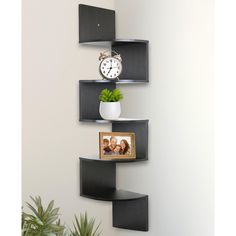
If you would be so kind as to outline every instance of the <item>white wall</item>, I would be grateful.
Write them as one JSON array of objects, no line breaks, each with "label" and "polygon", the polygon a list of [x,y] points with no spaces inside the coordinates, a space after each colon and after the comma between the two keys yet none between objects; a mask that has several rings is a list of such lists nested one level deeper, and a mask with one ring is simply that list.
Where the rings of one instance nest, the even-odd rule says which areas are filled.
[{"label": "white wall", "polygon": [[114,9],[114,2],[109,0],[80,1],[74,0],[41,0],[35,1],[23,0],[23,178],[23,201],[29,200],[29,195],[41,195],[46,202],[54,198],[57,205],[61,207],[62,218],[68,223],[74,218],[74,214],[87,210],[89,214],[96,217],[98,221],[102,221],[104,236],[109,235],[112,230],[112,210],[110,202],[101,202],[79,197],[79,176],[78,161],[79,155],[92,154],[97,153],[98,145],[98,132],[102,130],[110,130],[109,125],[103,125],[87,124],[78,122],[78,80],[83,79],[95,79],[99,77],[98,66],[98,57],[101,49],[93,47],[84,47],[78,44],[78,3],[82,3]]},{"label": "white wall", "polygon": [[[155,236],[213,236],[213,140],[212,121],[213,77],[212,73],[213,47],[213,0],[128,0],[116,0],[115,5],[117,16],[117,38],[138,38],[150,40],[150,85],[130,86],[124,89],[126,100],[123,104],[123,109],[128,116],[146,117],[150,119],[150,137],[149,162],[135,165],[121,165],[118,170],[118,183],[120,187],[136,191],[150,194],[150,232],[145,235]],[[124,231],[115,235],[129,236],[134,235],[144,235],[143,233]]]},{"label": "white wall", "polygon": [[[212,139],[212,25],[213,0],[148,0],[118,0],[93,0],[81,1],[71,0],[31,1],[23,0],[23,174],[22,178],[23,188],[23,201],[29,200],[29,195],[41,195],[46,202],[54,198],[61,211],[63,220],[70,223],[75,213],[87,210],[89,214],[102,221],[103,236],[119,235],[128,236],[134,235],[167,236],[213,236],[213,168]],[[118,184],[121,188],[150,194],[150,231],[146,233],[112,228],[112,214],[111,203],[95,201],[79,197],[78,156],[97,153],[98,132],[110,130],[110,125],[87,124],[78,122],[78,80],[98,78],[98,64],[97,57],[101,48],[78,46],[78,17],[77,6],[79,2],[109,8],[115,8],[117,12],[117,31],[119,38],[141,38],[150,40],[150,85],[122,86],[125,96],[123,103],[123,115],[150,118],[150,140],[149,161],[145,163],[122,164],[118,166]]]}]

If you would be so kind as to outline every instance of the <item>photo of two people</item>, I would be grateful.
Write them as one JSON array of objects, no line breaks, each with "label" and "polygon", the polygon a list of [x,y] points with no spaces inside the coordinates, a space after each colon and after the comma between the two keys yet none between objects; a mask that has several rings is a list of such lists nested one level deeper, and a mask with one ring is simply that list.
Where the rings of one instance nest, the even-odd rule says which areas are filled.
[{"label": "photo of two people", "polygon": [[134,133],[130,133],[110,132],[101,132],[100,135],[100,158],[104,159],[123,158],[135,158],[135,137]]}]

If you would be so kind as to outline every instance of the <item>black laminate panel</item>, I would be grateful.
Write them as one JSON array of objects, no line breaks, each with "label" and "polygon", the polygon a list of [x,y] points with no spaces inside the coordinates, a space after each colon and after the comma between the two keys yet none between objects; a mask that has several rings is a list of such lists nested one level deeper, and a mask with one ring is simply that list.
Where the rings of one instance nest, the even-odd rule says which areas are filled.
[{"label": "black laminate panel", "polygon": [[113,201],[113,227],[115,227],[134,230],[144,231],[148,231],[148,196],[138,199],[134,200],[120,201]]},{"label": "black laminate panel", "polygon": [[104,194],[107,192],[113,192],[116,188],[116,167],[115,163],[103,162],[93,162],[88,160],[80,159],[80,193],[82,196],[85,195],[91,195],[92,196],[97,194],[98,195],[104,192]]},{"label": "black laminate panel", "polygon": [[80,43],[84,42],[101,41],[111,41],[115,39],[115,11],[113,10],[80,4],[79,7],[79,41]]},{"label": "black laminate panel", "polygon": [[80,82],[79,85],[79,96],[80,100],[79,104],[80,104],[79,108],[80,112],[80,120],[100,120],[102,119],[99,113],[99,106],[100,102],[99,100],[99,96],[102,90],[106,88],[110,90],[112,90],[116,88],[116,84],[107,82],[101,83],[86,83]]},{"label": "black laminate panel", "polygon": [[148,159],[148,121],[142,121],[138,122],[122,122],[116,123],[118,122],[112,123],[112,131],[115,132],[133,132],[135,133],[136,151],[136,158],[139,159]]},{"label": "black laminate panel", "polygon": [[92,161],[101,162],[107,162],[122,163],[127,163],[136,162],[145,161],[149,160],[147,158],[143,158],[129,159],[123,159],[125,158],[119,159],[108,160],[104,159],[100,159],[98,155],[97,157],[96,155],[94,156],[88,156],[80,157],[80,159],[88,160]]},{"label": "black laminate panel", "polygon": [[107,189],[102,191],[97,191],[96,193],[82,194],[82,196],[93,199],[105,201],[111,201],[118,200],[116,201],[130,200],[142,198],[146,196],[147,195],[132,192],[124,190],[111,189]]},{"label": "black laminate panel", "polygon": [[121,42],[117,41],[119,42],[113,42],[112,45],[112,49],[114,50],[121,55],[123,68],[122,73],[119,77],[121,81],[124,80],[144,81],[148,82],[148,42],[144,42],[140,43],[136,42]]}]

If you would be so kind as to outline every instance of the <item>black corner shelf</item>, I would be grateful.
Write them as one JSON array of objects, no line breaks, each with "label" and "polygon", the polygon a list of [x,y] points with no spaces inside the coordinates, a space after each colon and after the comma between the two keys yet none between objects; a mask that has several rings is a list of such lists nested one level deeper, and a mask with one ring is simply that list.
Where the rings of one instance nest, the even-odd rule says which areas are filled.
[{"label": "black corner shelf", "polygon": [[112,42],[112,49],[121,55],[123,68],[122,73],[119,77],[121,81],[124,80],[143,81],[148,82],[149,80],[148,69],[148,48],[149,42],[146,40],[117,40]]},{"label": "black corner shelf", "polygon": [[113,81],[107,80],[100,78],[102,79],[94,80],[78,80],[82,83],[89,84],[98,84],[96,83],[100,84],[107,83],[120,85],[118,84],[138,84],[147,83],[147,81],[145,80],[137,80],[129,79],[117,80]]},{"label": "black corner shelf", "polygon": [[136,193],[124,190],[116,189],[116,163],[114,162],[95,161],[90,159],[84,158],[80,158],[80,196],[96,200],[107,201],[112,201],[113,209],[113,225],[114,227],[130,229],[144,231],[148,231],[148,195]]},{"label": "black corner shelf", "polygon": [[[130,132],[135,133],[136,149],[136,156],[137,156],[135,160],[127,160],[122,162],[132,162],[139,161],[139,159],[146,160],[148,159],[148,126],[149,120],[144,120],[132,119],[134,120],[126,119],[128,120],[123,119],[121,120],[106,121],[104,120],[90,120],[90,122],[92,121],[98,123],[106,123],[104,124],[111,123],[112,125],[112,132]],[[85,120],[83,121],[87,121],[89,120]]]},{"label": "black corner shelf", "polygon": [[[111,120],[97,119],[99,120],[91,119],[81,119],[78,121],[83,122],[93,123],[102,124],[112,124],[112,126],[115,126],[115,124],[120,124],[118,123],[126,124],[128,126],[130,125],[131,128],[132,124],[139,123],[141,126],[143,122],[144,123],[148,123],[150,121],[146,119],[138,119],[132,118],[134,119],[126,118],[120,118],[116,120]],[[123,132],[121,131],[116,131],[119,132]]]},{"label": "black corner shelf", "polygon": [[149,41],[137,39],[116,39],[115,26],[115,11],[88,5],[79,4],[79,43],[83,45],[94,45],[99,46],[104,45],[111,50],[121,53],[123,69],[118,81],[98,80],[79,80],[79,109],[80,115],[79,120],[82,122],[92,122],[100,124],[111,124],[113,132],[131,132],[135,133],[136,150],[136,159],[127,159],[103,160],[96,156],[88,156],[80,157],[80,196],[103,201],[112,201],[113,213],[113,227],[143,231],[148,231],[148,195],[122,190],[116,188],[116,165],[120,163],[132,163],[148,160],[148,125],[149,121],[146,119],[131,119],[103,120],[99,113],[99,95],[102,90],[106,88],[111,90],[115,89],[117,85],[128,84],[149,83],[149,77],[148,73],[149,69],[148,61]]},{"label": "black corner shelf", "polygon": [[109,49],[117,52],[117,53],[121,55],[123,68],[121,75],[120,75],[118,83],[122,83],[123,80],[125,84],[126,83],[130,83],[135,82],[145,83],[149,82],[149,76],[148,72],[149,62],[148,57],[149,42],[148,40],[130,39],[115,39],[117,40],[107,41],[90,41],[86,42],[86,46],[88,44],[97,45],[95,44],[101,45],[101,43],[106,45],[108,42],[108,48],[111,48]]},{"label": "black corner shelf", "polygon": [[116,39],[118,40],[107,41],[109,42],[98,41],[86,42],[86,44],[96,44],[100,45],[102,43],[100,42],[107,43],[111,50],[118,52],[117,53],[121,55],[123,68],[121,75],[119,77],[119,81],[115,82],[120,84],[125,83],[145,83],[149,82],[148,68],[149,66],[148,55],[149,41],[147,40],[143,40],[133,39],[135,40],[127,39]]},{"label": "black corner shelf", "polygon": [[99,95],[103,89],[108,88],[106,89],[112,90],[116,88],[116,84],[114,83],[107,82],[99,83],[86,83],[83,81],[79,81],[79,103],[80,117],[80,121],[85,120],[102,120],[102,118],[99,113],[99,103],[100,105],[99,99]]},{"label": "black corner shelf", "polygon": [[79,39],[79,44],[84,45],[82,44],[87,45],[91,45],[95,46],[95,45],[99,46],[103,45],[102,46],[112,47],[110,46],[121,43],[128,44],[128,43],[133,44],[131,43],[148,44],[149,42],[149,40],[141,39],[123,39],[115,38],[117,39],[107,40],[94,40],[96,39],[85,41],[80,41]]},{"label": "black corner shelf", "polygon": [[96,119],[80,119],[81,122],[92,122],[102,124],[117,123],[125,123],[130,122],[135,123],[146,122],[150,121],[147,119],[143,119],[127,118],[118,118],[120,119],[112,120]]},{"label": "black corner shelf", "polygon": [[99,95],[103,89],[108,88],[106,89],[112,90],[116,88],[117,83],[112,81],[104,80],[80,80],[79,83],[79,120],[81,121],[103,123],[107,123],[107,121],[104,121],[100,115],[99,110],[99,103],[100,105],[99,99]]},{"label": "black corner shelf", "polygon": [[115,11],[113,10],[101,8],[99,7],[91,6],[83,4],[79,4],[79,42],[81,43],[85,42],[98,41],[111,41],[115,39]]},{"label": "black corner shelf", "polygon": [[113,122],[112,125],[112,132],[131,132],[135,133],[136,153],[136,160],[140,159],[144,159],[147,160],[148,158],[148,125],[149,121],[147,120],[134,120],[136,121],[131,121]]},{"label": "black corner shelf", "polygon": [[103,191],[94,193],[84,194],[82,192],[81,196],[88,198],[95,199],[93,200],[108,201],[116,201],[133,200],[147,197],[147,195],[137,193],[124,190],[112,189],[111,189]]},{"label": "black corner shelf", "polygon": [[131,158],[133,159],[122,158],[124,159],[116,159],[110,160],[100,159],[98,155],[93,155],[95,156],[88,156],[80,157],[81,160],[91,161],[98,162],[103,162],[120,163],[130,163],[143,161],[147,161],[149,159],[146,157],[136,157],[135,159]]}]

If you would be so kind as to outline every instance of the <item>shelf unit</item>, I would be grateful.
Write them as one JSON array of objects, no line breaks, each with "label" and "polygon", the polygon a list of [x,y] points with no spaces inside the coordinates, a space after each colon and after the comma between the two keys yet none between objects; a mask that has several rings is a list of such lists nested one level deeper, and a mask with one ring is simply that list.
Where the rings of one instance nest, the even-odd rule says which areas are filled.
[{"label": "shelf unit", "polygon": [[102,90],[106,88],[110,90],[112,90],[116,88],[118,84],[122,85],[123,84],[134,84],[139,83],[141,82],[137,82],[129,81],[130,82],[124,81],[123,82],[117,81],[116,82],[105,80],[79,80],[79,99],[80,121],[89,121],[102,120],[102,119],[99,113],[99,105],[100,103],[98,98],[101,91]]},{"label": "shelf unit", "polygon": [[111,41],[115,39],[115,11],[97,7],[94,7],[82,4],[79,4],[79,42],[81,43],[85,42],[100,41]]},{"label": "shelf unit", "polygon": [[144,82],[144,83],[149,81],[148,74],[148,41],[146,40],[115,40],[117,41],[113,41],[111,45],[111,49],[122,55],[122,62],[123,68],[121,76],[118,78],[122,81],[125,80],[123,81],[129,80],[137,82]]},{"label": "shelf unit", "polygon": [[113,215],[113,227],[144,231],[148,231],[148,196],[146,195],[123,190],[116,189],[116,162],[108,161],[103,161],[85,158],[80,158],[80,195],[84,197],[96,200],[108,201],[112,201]]},{"label": "shelf unit", "polygon": [[123,69],[121,74],[117,83],[145,83],[149,82],[148,67],[149,62],[148,59],[148,54],[149,40],[143,40],[133,39],[135,40],[127,39],[117,39],[110,41],[89,41],[81,43],[87,45],[105,45],[112,51],[116,52],[122,56],[122,61]]},{"label": "shelf unit", "polygon": [[92,161],[105,162],[122,163],[137,162],[143,161],[147,161],[149,159],[145,157],[141,157],[133,159],[134,158],[130,159],[118,159],[110,160],[100,159],[98,155],[93,155],[95,156],[88,156],[80,157],[81,160],[88,160]]},{"label": "shelf unit", "polygon": [[122,73],[118,81],[96,80],[79,80],[79,118],[80,122],[92,122],[100,124],[111,124],[112,132],[131,132],[135,133],[136,145],[136,159],[101,160],[98,156],[86,156],[80,157],[80,195],[87,198],[104,201],[112,201],[113,213],[113,227],[143,231],[148,231],[148,195],[122,190],[116,188],[116,165],[120,163],[128,163],[144,161],[148,161],[148,125],[149,121],[146,119],[126,119],[124,118],[110,121],[102,119],[99,113],[99,95],[101,91],[106,88],[112,90],[116,88],[116,85],[145,83],[149,82],[148,75],[148,46],[149,42],[147,40],[127,39],[116,39],[115,34],[115,11],[81,4],[79,6],[79,43],[84,46],[89,45],[107,45],[111,50],[115,51],[121,55],[123,68]]},{"label": "shelf unit", "polygon": [[120,84],[139,84],[146,83],[146,81],[144,80],[136,81],[138,80],[121,80],[111,81],[103,79],[99,79],[101,80],[80,80],[81,83],[98,83],[100,84],[107,83],[119,85]]}]

